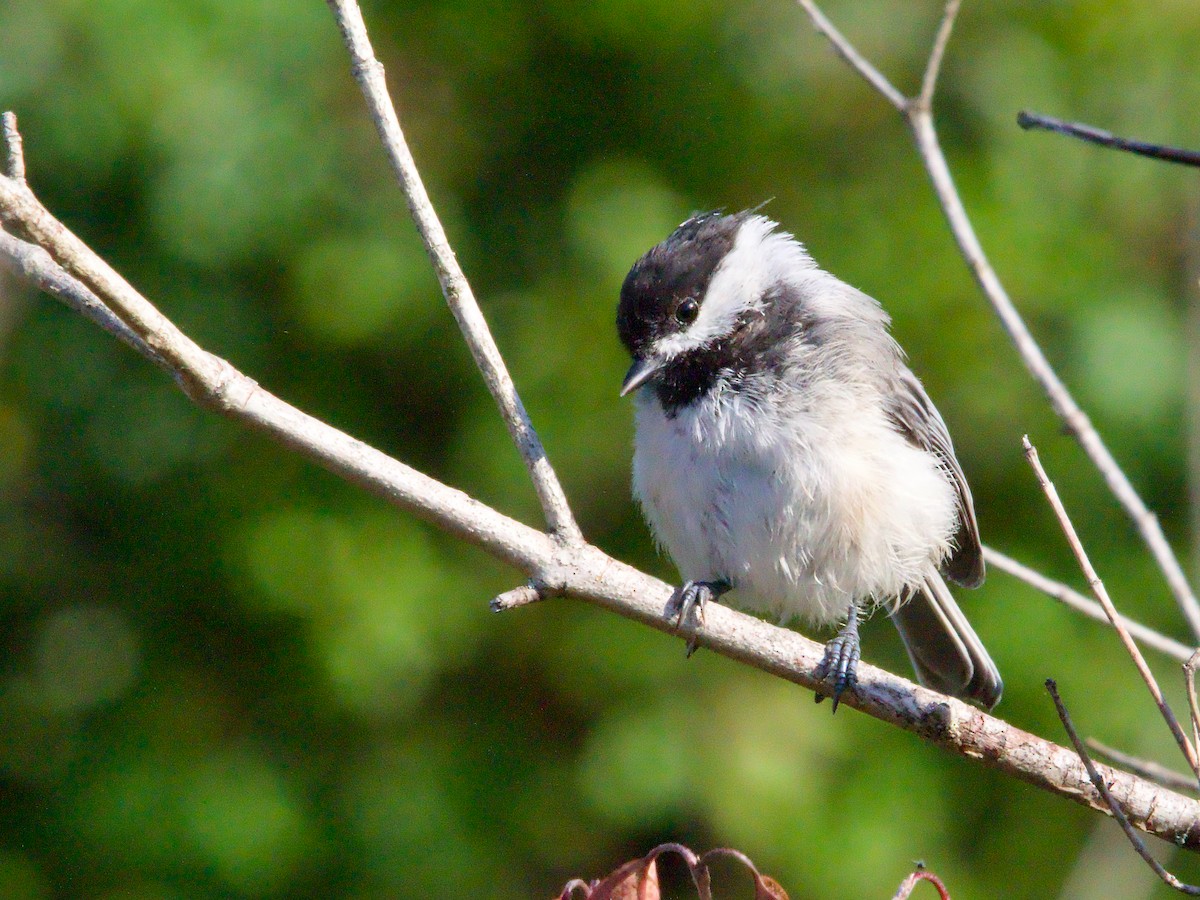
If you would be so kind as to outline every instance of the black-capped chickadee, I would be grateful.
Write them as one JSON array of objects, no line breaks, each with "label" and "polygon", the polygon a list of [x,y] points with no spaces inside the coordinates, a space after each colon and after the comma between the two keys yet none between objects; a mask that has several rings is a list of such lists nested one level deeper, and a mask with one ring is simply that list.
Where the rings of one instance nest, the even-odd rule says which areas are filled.
[{"label": "black-capped chickadee", "polygon": [[970,588],[983,582],[984,565],[972,498],[944,422],[889,333],[889,318],[876,301],[819,268],[800,243],[765,217],[749,211],[727,216],[715,212],[693,216],[635,263],[622,286],[617,321],[619,336],[634,359],[620,393],[637,392],[633,488],[653,530],[686,581],[674,597],[680,621],[727,592],[745,608],[823,626],[843,623],[838,636],[827,645],[820,676],[831,681],[834,701],[856,682],[859,612],[887,604],[921,683],[991,709],[1002,695],[999,671],[947,588],[943,576]]}]

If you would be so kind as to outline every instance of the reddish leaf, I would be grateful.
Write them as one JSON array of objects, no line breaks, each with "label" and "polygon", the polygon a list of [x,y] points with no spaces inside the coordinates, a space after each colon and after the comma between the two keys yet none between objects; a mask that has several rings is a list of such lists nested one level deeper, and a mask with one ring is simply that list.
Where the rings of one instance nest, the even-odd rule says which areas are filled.
[{"label": "reddish leaf", "polygon": [[577,879],[567,882],[557,900],[574,900],[576,890],[582,889],[583,900],[661,900],[656,861],[660,855],[671,853],[682,857],[696,888],[698,900],[712,900],[711,877],[707,863],[710,858],[729,857],[740,863],[752,873],[755,887],[754,900],[788,900],[788,895],[774,879],[760,874],[748,857],[739,851],[723,848],[711,850],[699,857],[687,847],[674,843],[666,843],[653,848],[645,857],[627,862],[601,880],[589,884]]}]

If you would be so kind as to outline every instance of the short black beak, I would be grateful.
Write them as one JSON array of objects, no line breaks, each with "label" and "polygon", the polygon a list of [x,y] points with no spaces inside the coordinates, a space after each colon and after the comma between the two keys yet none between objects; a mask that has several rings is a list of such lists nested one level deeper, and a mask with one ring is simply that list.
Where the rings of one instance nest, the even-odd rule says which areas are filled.
[{"label": "short black beak", "polygon": [[624,397],[641,386],[655,374],[662,364],[661,361],[652,357],[635,359],[628,371],[621,388],[620,396]]}]

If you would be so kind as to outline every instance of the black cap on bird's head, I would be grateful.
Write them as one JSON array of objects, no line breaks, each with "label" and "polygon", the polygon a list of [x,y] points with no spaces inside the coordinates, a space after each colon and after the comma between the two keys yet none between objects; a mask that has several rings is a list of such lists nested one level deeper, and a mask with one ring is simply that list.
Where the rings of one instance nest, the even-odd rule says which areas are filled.
[{"label": "black cap on bird's head", "polygon": [[717,268],[733,248],[739,229],[750,213],[746,212],[726,216],[714,211],[693,216],[679,226],[670,236],[647,252],[633,265],[622,286],[617,317],[617,327],[620,338],[635,360],[623,384],[621,395],[627,394],[647,381],[662,363],[652,352],[653,346],[663,338],[684,330],[696,320],[711,280]]}]

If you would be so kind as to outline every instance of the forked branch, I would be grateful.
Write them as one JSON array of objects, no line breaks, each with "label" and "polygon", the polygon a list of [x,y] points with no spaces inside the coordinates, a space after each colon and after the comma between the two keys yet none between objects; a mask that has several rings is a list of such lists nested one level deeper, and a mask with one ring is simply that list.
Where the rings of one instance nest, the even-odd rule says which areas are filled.
[{"label": "forked branch", "polygon": [[1178,560],[1164,534],[1156,516],[1146,506],[1086,415],[1053,369],[1016,308],[984,252],[957,191],[935,129],[932,112],[932,100],[941,58],[960,3],[950,0],[945,9],[919,96],[911,99],[904,96],[835,28],[813,0],[797,0],[819,32],[829,40],[836,52],[903,116],[912,131],[918,152],[927,171],[954,238],[972,274],[995,311],[1025,365],[1043,389],[1053,409],[1081,445],[1131,519],[1157,563],[1194,636],[1200,642],[1200,606]]},{"label": "forked branch", "polygon": [[583,541],[562,488],[527,413],[470,286],[458,262],[425,189],[388,92],[382,64],[375,57],[361,12],[354,0],[327,0],[340,28],[352,62],[352,68],[438,278],[444,296],[527,467],[551,532],[569,543]]}]

